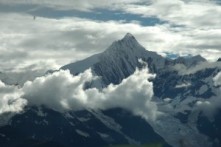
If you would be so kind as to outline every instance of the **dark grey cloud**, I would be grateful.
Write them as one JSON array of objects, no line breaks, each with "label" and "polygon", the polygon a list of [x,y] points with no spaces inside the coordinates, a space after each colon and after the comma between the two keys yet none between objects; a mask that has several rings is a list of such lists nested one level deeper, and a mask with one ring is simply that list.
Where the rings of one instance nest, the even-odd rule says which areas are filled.
[{"label": "dark grey cloud", "polygon": [[6,62],[11,62],[13,60],[18,61],[20,59],[25,58],[29,55],[28,54],[27,52],[16,50],[18,51],[12,50],[4,50],[6,51],[2,51],[2,53],[0,55],[1,61]]}]

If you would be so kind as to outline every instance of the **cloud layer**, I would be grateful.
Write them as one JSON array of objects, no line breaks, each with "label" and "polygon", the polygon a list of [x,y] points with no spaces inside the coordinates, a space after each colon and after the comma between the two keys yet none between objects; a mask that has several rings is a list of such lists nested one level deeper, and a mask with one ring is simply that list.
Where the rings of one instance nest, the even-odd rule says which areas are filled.
[{"label": "cloud layer", "polygon": [[[0,33],[0,49],[1,53],[0,58],[0,70],[13,70],[28,67],[35,64],[39,68],[46,68],[40,64],[46,61],[47,69],[54,69],[70,62],[82,59],[96,53],[104,51],[112,42],[121,38],[128,32],[134,34],[144,47],[149,50],[155,51],[161,54],[165,52],[173,53],[181,55],[192,54],[194,55],[199,54],[210,60],[215,60],[221,56],[220,40],[221,36],[221,21],[220,23],[221,6],[214,1],[197,1],[177,0],[173,1],[165,0],[150,0],[146,1],[142,0],[104,1],[99,0],[91,1],[87,0],[79,1],[71,1],[69,0],[61,2],[57,0],[53,1],[46,0],[42,1],[33,0],[28,2],[24,0],[15,1],[9,0],[2,0],[0,3],[3,7],[0,11],[1,30]],[[40,15],[42,10],[46,13],[54,13],[53,18],[46,15]],[[109,17],[109,20],[100,20],[93,16]],[[150,25],[143,25],[149,23],[154,19],[160,20]],[[124,16],[117,20],[112,16]],[[81,16],[68,14],[76,14],[81,13],[86,10]],[[106,10],[111,11],[110,13],[102,13]],[[33,15],[37,16],[34,21]],[[78,10],[76,11],[67,11],[65,10]],[[63,17],[55,17],[61,15]],[[140,18],[146,18],[141,20]]]},{"label": "cloud layer", "polygon": [[0,115],[6,113],[17,113],[22,111],[24,107],[27,103],[27,100],[21,98],[22,92],[17,87],[13,86],[8,86],[4,84],[4,83],[0,81]]},{"label": "cloud layer", "polygon": [[[49,69],[57,69],[61,66],[74,61],[82,59],[96,53],[104,51],[112,42],[121,38],[128,32],[134,34],[138,41],[148,50],[152,50],[164,55],[164,52],[172,53],[182,55],[190,54],[195,55],[200,53],[204,57],[210,60],[215,60],[221,56],[220,40],[221,36],[221,21],[220,23],[221,6],[214,1],[200,1],[176,0],[172,1],[166,0],[150,0],[146,1],[142,0],[104,1],[99,0],[91,1],[87,0],[79,1],[68,1],[61,2],[57,0],[53,1],[46,0],[42,1],[33,0],[28,2],[24,0],[15,1],[9,0],[2,0],[0,3],[0,29],[1,27],[0,36],[0,71],[7,71],[11,77],[19,77],[13,80],[22,79],[20,75],[25,75],[25,79],[21,81],[26,85],[21,89],[30,104],[44,104],[48,105],[52,108],[60,111],[65,110],[62,108],[71,109],[76,108],[80,105],[85,107],[88,102],[92,107],[102,109],[108,107],[119,106],[105,99],[108,97],[115,97],[120,91],[120,87],[131,87],[126,83],[131,83],[135,84],[131,78],[116,87],[112,85],[101,92],[94,89],[84,91],[79,84],[81,82],[85,83],[87,81],[78,81],[80,77],[72,77],[68,72],[63,71],[44,77],[38,78],[32,82],[24,83],[28,80],[32,80]],[[120,21],[113,18],[103,21],[90,16],[105,15],[99,9],[109,10],[116,15],[124,15]],[[2,92],[2,97],[8,97],[0,104],[8,104],[9,99],[23,100],[20,92],[15,92],[18,90],[12,90],[12,92]],[[190,74],[211,66],[211,63],[204,64],[190,69],[186,69],[180,66],[176,68],[182,74]],[[51,104],[46,104],[45,97],[54,97],[50,91],[58,90],[55,102]],[[82,17],[66,15],[71,10],[78,10],[72,12],[81,13],[82,11],[89,16]],[[56,13],[52,18],[45,15],[39,15],[42,10],[47,9],[49,13]],[[90,80],[94,78],[89,71],[80,76],[85,76],[85,80]],[[143,25],[152,20],[151,17],[160,20],[152,25]],[[59,85],[54,84],[54,80],[64,84],[65,89],[59,89]],[[68,87],[80,88],[81,93],[75,91],[75,93]],[[12,107],[2,110],[2,113],[12,110],[14,106]],[[139,113],[143,113],[147,111],[143,105]],[[92,95],[96,95],[103,99],[97,99]],[[134,92],[134,96],[138,95],[134,90],[127,93]],[[62,17],[57,17],[56,14],[63,14]],[[142,21],[137,21],[139,18],[146,18]],[[119,96],[126,97],[126,92]],[[33,14],[38,16],[33,20]],[[76,104],[71,100],[76,98]],[[11,88],[6,85],[3,89]],[[13,93],[20,93],[14,97]],[[130,107],[122,105],[120,106],[125,108]],[[132,103],[129,97],[128,103]],[[142,99],[143,102],[150,99]],[[139,110],[132,108],[134,112]],[[61,92],[65,91],[67,95]],[[75,97],[81,97],[79,100]],[[61,99],[66,96],[65,100]],[[217,64],[213,66],[221,66]],[[21,108],[24,106],[20,104]],[[95,100],[97,105],[94,104]],[[67,82],[61,82],[62,80]]]},{"label": "cloud layer", "polygon": [[98,78],[93,76],[90,69],[76,76],[71,75],[69,71],[65,71],[61,70],[48,75],[36,78],[35,80],[26,82],[22,88],[18,89],[12,86],[7,86],[1,82],[0,89],[2,92],[0,104],[0,114],[3,114],[7,112],[16,113],[21,112],[25,105],[33,106],[45,106],[52,109],[56,111],[63,112],[76,110],[91,109],[97,110],[99,109],[103,110],[111,108],[123,108],[128,110],[137,115],[141,116],[147,120],[154,121],[160,113],[157,109],[157,105],[152,101],[153,91],[153,87],[152,82],[149,82],[148,78],[152,78],[155,76],[148,73],[148,67],[141,70],[137,69],[134,74],[129,77],[125,79],[118,85],[113,85],[111,84],[105,88],[101,90],[96,88],[86,89],[84,88],[84,84]]},{"label": "cloud layer", "polygon": [[32,82],[27,82],[22,89],[24,92],[24,96],[28,101],[30,105],[44,105],[53,109],[57,111],[80,110],[87,108],[90,109],[106,109],[113,108],[117,107],[124,108],[131,111],[135,114],[140,115],[147,119],[150,118],[155,120],[157,113],[157,108],[154,102],[151,101],[153,94],[153,87],[152,83],[147,80],[153,77],[153,75],[149,74],[147,68],[140,71],[136,69],[135,73],[126,79],[125,79],[118,85],[110,85],[106,88],[102,89],[101,91],[96,88],[88,89],[84,90],[84,84],[90,81],[94,78],[90,70],[87,70],[83,73],[77,76],[73,76],[67,71],[62,71],[56,72],[47,76],[38,78]]}]

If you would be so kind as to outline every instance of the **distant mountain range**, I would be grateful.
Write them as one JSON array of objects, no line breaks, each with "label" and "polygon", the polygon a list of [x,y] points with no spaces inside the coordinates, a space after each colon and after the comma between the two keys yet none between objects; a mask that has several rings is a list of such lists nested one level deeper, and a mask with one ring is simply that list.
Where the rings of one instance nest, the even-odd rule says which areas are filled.
[{"label": "distant mountain range", "polygon": [[214,85],[214,78],[220,71],[220,62],[209,63],[208,61],[199,55],[186,58],[180,57],[173,59],[166,58],[154,52],[146,50],[143,46],[141,46],[132,34],[128,33],[120,40],[114,42],[103,52],[92,56],[83,60],[63,66],[60,70],[70,70],[70,74],[77,75],[90,68],[93,74],[101,78],[95,81],[90,82],[84,87],[87,89],[94,87],[100,89],[106,87],[111,83],[117,85],[134,73],[137,68],[142,69],[143,65],[140,60],[148,64],[149,72],[155,74],[155,78],[150,80],[153,84],[153,91],[154,93],[153,100],[157,105],[159,110],[165,114],[154,121],[146,121],[143,117],[136,116],[127,110],[120,108],[113,108],[105,110],[98,110],[88,109],[76,111],[70,111],[63,113],[58,112],[44,106],[27,106],[23,113],[15,115],[7,124],[0,127],[0,147],[47,147],[51,146],[56,147],[101,147],[131,144],[136,146],[143,145],[170,147],[217,147],[221,146],[221,112],[218,105],[216,111],[212,114],[207,111],[207,106],[201,108],[202,103],[207,102],[212,106],[215,99],[219,99],[219,86]]}]

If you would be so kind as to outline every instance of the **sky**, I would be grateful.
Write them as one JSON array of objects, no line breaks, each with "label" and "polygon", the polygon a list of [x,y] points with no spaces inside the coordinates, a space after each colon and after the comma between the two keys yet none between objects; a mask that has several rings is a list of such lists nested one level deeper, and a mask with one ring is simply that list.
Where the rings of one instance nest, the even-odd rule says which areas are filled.
[{"label": "sky", "polygon": [[[180,103],[176,109],[168,103],[162,105],[152,100],[154,95],[153,90],[153,83],[146,79],[151,79],[156,76],[149,73],[148,68],[140,69],[117,85],[109,85],[101,90],[94,88],[88,89],[84,89],[84,84],[98,78],[93,75],[89,69],[80,74],[75,76],[71,75],[69,71],[56,71],[50,74],[45,74],[46,71],[52,69],[58,69],[63,65],[83,59],[94,54],[102,52],[110,46],[112,42],[121,39],[128,32],[134,35],[136,38],[147,50],[154,51],[161,55],[171,57],[195,55],[199,54],[210,61],[216,61],[221,55],[221,1],[215,0],[61,0],[0,0],[0,74],[5,71],[10,78],[15,78],[15,81],[12,85],[0,80],[0,119],[0,127],[3,120],[7,121],[17,113],[23,111],[25,106],[30,105],[45,105],[54,110],[61,112],[71,110],[81,110],[85,108],[100,109],[106,109],[120,107],[129,110],[135,114],[144,118],[149,121],[155,121],[158,117],[164,115],[161,110],[173,113],[193,109],[189,107],[189,103],[196,102],[193,110],[205,110],[208,115],[213,114],[214,109],[220,108],[221,101],[215,96],[207,100],[190,97]],[[220,67],[219,63],[203,63],[194,68],[174,67],[183,75],[196,72],[207,67],[217,66]],[[217,86],[215,93],[220,96],[221,72],[212,79],[211,86]],[[190,86],[190,82],[175,86],[178,88]],[[22,80],[22,84],[18,85],[17,80]],[[174,98],[165,98],[166,102]],[[9,112],[14,112],[9,116],[5,115]]]},{"label": "sky", "polygon": [[214,61],[221,57],[221,0],[125,0],[61,0],[0,0],[0,71],[9,72],[46,71],[50,69],[56,69],[68,63],[77,61],[97,53],[104,51],[113,41],[121,39],[128,32],[134,35],[136,38],[147,50],[154,51],[164,56],[169,54],[185,56],[190,54],[195,55],[199,54],[210,61]]}]

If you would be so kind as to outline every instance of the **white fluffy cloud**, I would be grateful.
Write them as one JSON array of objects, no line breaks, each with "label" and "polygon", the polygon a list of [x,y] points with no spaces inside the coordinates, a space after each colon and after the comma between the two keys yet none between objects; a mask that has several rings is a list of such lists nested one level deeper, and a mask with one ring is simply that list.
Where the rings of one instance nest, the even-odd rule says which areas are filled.
[{"label": "white fluffy cloud", "polygon": [[150,16],[159,18],[162,20],[166,21],[169,26],[168,29],[173,32],[175,32],[181,36],[180,40],[172,46],[171,51],[177,53],[179,49],[181,54],[189,54],[187,53],[195,54],[199,54],[199,53],[208,59],[214,59],[221,55],[219,50],[221,50],[220,46],[221,26],[220,28],[221,23],[220,19],[221,15],[221,6],[214,1],[204,0],[206,1],[201,1],[173,0],[175,1],[167,0],[151,0],[151,3],[147,5],[143,5],[131,4],[125,5],[123,9],[128,13],[136,14],[140,15],[144,17],[150,17]]},{"label": "white fluffy cloud", "polygon": [[22,89],[24,93],[24,97],[28,100],[29,105],[44,105],[57,111],[80,110],[85,108],[96,109],[105,109],[118,107],[126,109],[133,112],[134,114],[142,116],[146,119],[155,120],[158,113],[156,104],[152,101],[153,91],[153,87],[152,83],[148,81],[149,78],[153,78],[154,75],[149,74],[147,69],[137,70],[136,69],[135,73],[126,79],[125,79],[118,85],[110,85],[102,90],[98,90],[97,88],[88,89],[84,90],[84,84],[89,81],[95,78],[92,74],[90,70],[87,70],[83,73],[77,76],[74,76],[69,73],[69,71],[62,71],[62,70],[46,76],[37,78],[33,82],[29,82],[25,83]]},{"label": "white fluffy cloud", "polygon": [[[97,104],[101,103],[100,108],[104,109],[106,108],[119,107],[124,108],[131,111],[136,114],[142,116],[146,119],[155,120],[158,113],[156,104],[152,101],[153,91],[153,87],[152,82],[149,82],[148,79],[153,79],[154,75],[149,74],[147,68],[140,70],[136,70],[135,73],[126,79],[125,79],[118,85],[110,85],[101,92],[96,89],[90,89],[86,91],[86,92],[89,97],[88,96],[88,101],[90,101],[90,98],[97,99],[94,104],[89,104],[96,107]],[[99,99],[96,98],[98,97]]]},{"label": "white fluffy cloud", "polygon": [[151,0],[151,2],[149,5],[145,5],[129,4],[124,7],[124,10],[130,13],[138,14],[143,16],[145,17],[152,16],[156,16],[161,19],[177,25],[185,25],[199,27],[208,27],[212,25],[214,27],[219,27],[220,23],[221,23],[219,19],[221,14],[221,7],[218,5],[213,1],[205,0],[207,1],[199,1],[195,0],[191,1],[183,0],[176,0],[172,1],[168,0]]},{"label": "white fluffy cloud", "polygon": [[[87,0],[81,1],[47,1],[49,0],[39,1],[34,0],[29,2],[38,6],[55,7],[55,12],[60,8],[65,8],[69,6],[87,10],[95,9],[91,13],[97,13],[95,8],[103,8],[112,9],[113,13],[120,11],[125,14],[136,14],[133,21],[129,22],[122,20],[118,20],[100,21],[93,18],[65,17],[59,18],[53,17],[47,18],[47,16],[43,17],[37,17],[34,21],[32,15],[23,11],[18,13],[0,12],[1,27],[0,36],[0,49],[1,53],[0,58],[0,70],[5,70],[15,68],[21,68],[35,64],[41,67],[43,61],[48,63],[48,69],[57,68],[72,61],[79,60],[104,50],[114,41],[121,38],[128,32],[134,34],[137,39],[145,48],[159,53],[168,52],[176,53],[181,55],[192,54],[194,55],[199,54],[210,60],[215,60],[221,56],[220,40],[221,34],[220,22],[221,6],[212,1],[205,1],[201,2],[193,1],[183,1],[179,0],[171,1],[166,0],[148,1],[139,0],[109,1],[102,2],[98,0],[92,2]],[[136,21],[137,17],[151,17],[159,18],[163,22],[153,26],[145,26]],[[5,1],[0,2],[5,5],[21,6],[28,1],[21,0],[17,1]],[[16,12],[16,10],[11,12]]]},{"label": "white fluffy cloud", "polygon": [[22,93],[17,87],[13,86],[8,86],[4,84],[4,83],[0,81],[0,115],[6,113],[11,113],[9,112],[16,113],[21,112],[26,104],[27,104],[27,100],[21,98]]},{"label": "white fluffy cloud", "polygon": [[[31,15],[7,14],[0,14],[0,19],[2,23],[0,25],[1,29],[0,40],[0,50],[2,54],[0,56],[1,66],[3,70],[14,68],[22,68],[25,66],[29,66],[36,63],[40,68],[42,64],[37,63],[45,61],[44,62],[48,63],[48,69],[58,67],[68,63],[74,61],[84,58],[92,54],[102,52],[114,41],[122,38],[127,32],[132,31],[131,33],[134,34],[138,41],[149,50],[157,50],[161,53],[164,48],[170,48],[172,44],[171,43],[180,38],[179,34],[172,33],[164,26],[151,26],[147,27],[134,23],[127,23],[119,21],[101,21],[77,18],[77,17],[57,19],[52,19],[39,17],[34,21]],[[13,54],[7,51],[9,51],[13,51]],[[21,25],[13,25],[15,24],[23,24]]]},{"label": "white fluffy cloud", "polygon": [[[78,1],[51,1],[47,0],[41,1],[33,0],[28,2],[24,0],[15,1],[9,0],[2,0],[0,3],[5,6],[10,5],[16,6],[29,5],[33,4],[40,7],[49,7],[55,9],[76,9],[86,11],[91,11],[92,14],[96,12],[96,8],[104,8],[123,11],[127,14],[135,14],[144,17],[156,17],[166,22],[152,26],[144,26],[135,21],[127,22],[122,20],[118,21],[114,20],[104,21],[88,18],[69,17],[57,18],[38,17],[34,20],[32,15],[23,11],[20,13],[8,13],[0,12],[0,53],[0,70],[25,70],[30,67],[31,71],[38,69],[42,71],[48,69],[58,68],[63,65],[70,62],[82,59],[95,53],[101,52],[106,48],[114,41],[123,37],[127,32],[131,32],[143,46],[150,50],[161,53],[165,52],[169,52],[181,54],[191,54],[195,55],[199,53],[210,60],[214,60],[221,56],[220,40],[221,34],[220,22],[221,6],[212,1],[185,1],[177,0],[173,1],[165,0],[156,0],[145,1],[141,0],[105,1],[97,0],[92,2],[88,0]],[[192,73],[207,67],[202,64],[202,66],[197,66],[197,70],[193,69],[187,69],[183,72]],[[97,93],[101,98],[103,93]],[[33,83],[37,84],[37,78]],[[27,71],[24,75],[29,75]],[[86,91],[88,95],[91,91]],[[109,95],[107,91],[105,95]],[[65,105],[66,102],[61,102]]]},{"label": "white fluffy cloud", "polygon": [[[71,110],[72,108],[77,110],[83,107],[82,103],[83,104],[85,100],[84,95],[85,97],[84,86],[85,82],[90,81],[91,81],[93,77],[91,71],[87,70],[83,73],[77,76],[75,76],[71,75],[69,71],[64,71],[62,70],[42,77],[37,78],[32,82],[30,81],[24,84],[24,86],[22,89],[24,92],[24,96],[28,101],[30,105],[44,105],[58,111],[62,111],[70,109]],[[73,101],[71,104],[69,102]]]}]

